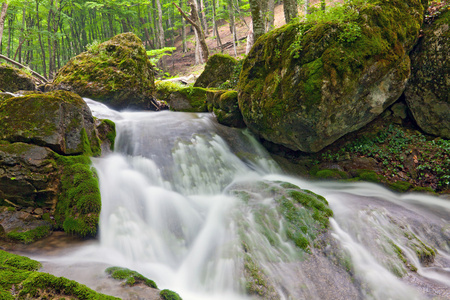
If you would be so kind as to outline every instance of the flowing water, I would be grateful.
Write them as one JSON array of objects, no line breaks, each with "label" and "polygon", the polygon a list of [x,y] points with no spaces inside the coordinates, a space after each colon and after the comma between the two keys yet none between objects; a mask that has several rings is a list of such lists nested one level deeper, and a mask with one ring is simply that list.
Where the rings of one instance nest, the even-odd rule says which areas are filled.
[{"label": "flowing water", "polygon": [[[106,266],[117,265],[136,270],[155,281],[161,289],[166,288],[176,291],[185,299],[429,299],[450,299],[450,200],[419,194],[398,195],[374,184],[358,183],[313,182],[283,175],[278,166],[248,132],[219,125],[210,114],[168,112],[116,112],[98,103],[86,99],[96,117],[112,119],[116,124],[117,134],[115,152],[93,161],[99,175],[102,197],[102,206],[99,240],[58,258],[40,258],[65,265],[58,274],[73,278],[108,293],[95,284]],[[317,247],[306,252],[297,247],[283,234],[285,223],[276,211],[274,197],[261,192],[262,186],[279,186],[280,182],[289,182],[324,196],[334,212],[329,232],[317,237]],[[75,266],[85,266],[82,276],[74,275]],[[267,228],[276,228],[271,232],[267,234]],[[242,191],[250,196],[242,198]]]}]

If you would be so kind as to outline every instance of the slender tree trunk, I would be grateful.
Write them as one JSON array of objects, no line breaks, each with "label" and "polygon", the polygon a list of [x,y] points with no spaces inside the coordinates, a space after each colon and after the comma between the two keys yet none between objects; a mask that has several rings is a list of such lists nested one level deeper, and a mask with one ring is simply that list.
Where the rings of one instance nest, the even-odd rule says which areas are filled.
[{"label": "slender tree trunk", "polygon": [[11,52],[12,44],[11,46],[12,41],[12,37],[13,33],[12,29],[13,25],[13,20],[11,17],[8,21],[8,37],[7,52],[7,56],[10,57],[11,57]]},{"label": "slender tree trunk", "polygon": [[310,2],[309,0],[305,0],[304,7],[305,15],[309,14],[309,2]]},{"label": "slender tree trunk", "polygon": [[7,2],[3,2],[0,16],[0,52],[1,54],[1,49],[3,33],[5,20],[6,19],[6,15],[8,7],[8,3]]},{"label": "slender tree trunk", "polygon": [[52,59],[53,55],[52,50],[52,40],[51,33],[53,14],[53,0],[50,0],[50,8],[48,13],[47,26],[48,38],[47,36],[48,50],[48,54],[49,62],[48,66],[49,70],[49,77],[51,80],[53,73],[53,68]]},{"label": "slender tree trunk", "polygon": [[181,14],[194,28],[198,35],[198,41],[201,47],[203,57],[204,61],[207,61],[209,57],[209,51],[208,47],[206,43],[205,37],[203,33],[198,15],[197,9],[196,5],[195,0],[188,0],[188,4],[189,4],[191,10],[191,14],[189,18],[186,14],[177,4],[173,3],[177,8]]},{"label": "slender tree trunk", "polygon": [[325,0],[321,0],[321,8],[324,12],[326,9],[326,1]]},{"label": "slender tree trunk", "polygon": [[298,10],[297,1],[295,0],[283,0],[284,15],[286,23],[287,24],[292,20],[298,17]]},{"label": "slender tree trunk", "polygon": [[24,8],[22,12],[22,21],[21,36],[19,41],[19,45],[14,56],[14,59],[15,61],[18,54],[18,62],[21,63],[22,61],[22,55],[21,51],[22,49],[22,45],[25,41],[25,34],[24,36],[25,29],[26,13],[26,9]]},{"label": "slender tree trunk", "polygon": [[233,48],[235,56],[237,57],[236,44],[237,37],[236,36],[236,30],[234,14],[233,5],[232,0],[228,0],[229,14],[230,23],[230,27],[232,31],[233,41]]},{"label": "slender tree trunk", "polygon": [[247,41],[246,50],[245,54],[248,54],[253,46],[254,44],[254,40],[253,27],[251,23],[250,29],[247,36]]},{"label": "slender tree trunk", "polygon": [[208,35],[208,28],[205,13],[204,1],[202,0],[200,0],[200,6],[199,15],[203,28],[205,35]]},{"label": "slender tree trunk", "polygon": [[220,36],[218,29],[216,18],[216,0],[212,0],[213,6],[213,13],[214,25],[213,29],[215,32],[216,36],[217,46],[221,48],[221,52],[223,52],[221,39]]},{"label": "slender tree trunk", "polygon": [[164,29],[163,30],[162,19],[162,12],[160,0],[156,0],[157,7],[158,13],[158,38],[160,46],[160,48],[164,48],[165,46]]},{"label": "slender tree trunk", "polygon": [[262,8],[260,2],[257,0],[249,0],[252,18],[253,26],[253,30],[254,40],[256,41],[259,37],[265,33],[265,29],[263,17],[262,12]]},{"label": "slender tree trunk", "polygon": [[46,66],[46,58],[45,51],[42,40],[41,33],[40,21],[39,12],[39,0],[36,0],[36,14],[37,20],[38,38],[41,50],[42,60],[42,64],[43,72],[42,72],[44,77],[47,77]]},{"label": "slender tree trunk", "polygon": [[275,1],[273,0],[267,0],[267,4],[266,19],[266,33],[274,27],[274,19]]}]

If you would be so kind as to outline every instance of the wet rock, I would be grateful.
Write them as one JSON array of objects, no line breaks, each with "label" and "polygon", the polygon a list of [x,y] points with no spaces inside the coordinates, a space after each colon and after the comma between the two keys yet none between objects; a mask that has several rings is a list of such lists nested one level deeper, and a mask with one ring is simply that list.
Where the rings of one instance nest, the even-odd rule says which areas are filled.
[{"label": "wet rock", "polygon": [[245,127],[245,124],[238,106],[238,93],[235,91],[213,90],[207,90],[207,98],[208,110],[214,113],[219,123],[227,126],[241,128]]},{"label": "wet rock", "polygon": [[32,77],[23,71],[9,65],[1,63],[0,66],[0,90],[7,92],[15,92],[19,90],[36,90],[36,86]]},{"label": "wet rock", "polygon": [[195,82],[194,87],[211,88],[218,88],[223,83],[230,79],[233,73],[234,68],[238,63],[238,61],[229,55],[225,54],[218,54],[220,53],[212,55],[207,62],[204,70]]},{"label": "wet rock", "polygon": [[[420,1],[411,0],[403,1],[371,1],[357,7],[358,17],[347,22],[307,22],[287,25],[274,30],[259,38],[245,60],[238,84],[239,104],[246,125],[254,132],[266,140],[282,145],[291,149],[306,152],[317,152],[346,134],[361,128],[373,120],[398,99],[403,92],[410,74],[410,61],[408,53],[416,42],[423,17],[424,8]],[[345,36],[346,33],[355,31],[359,34]]]},{"label": "wet rock", "polygon": [[450,12],[446,7],[445,10],[432,25],[428,26],[424,31],[424,36],[411,54],[412,74],[405,92],[406,100],[414,118],[421,129],[428,133],[449,139],[450,137]]},{"label": "wet rock", "polygon": [[0,213],[0,225],[4,230],[3,239],[10,240],[17,242],[28,244],[47,236],[51,234],[51,225],[49,222],[42,220],[38,220],[31,215],[31,214],[24,211],[13,211],[7,210]]},{"label": "wet rock", "polygon": [[100,151],[98,139],[95,132],[93,117],[89,108],[82,98],[74,93],[62,91],[57,91],[44,94],[32,94],[20,97],[14,97],[0,103],[0,130],[1,138],[10,142],[21,142],[30,143],[50,148],[56,152],[62,154],[80,154],[93,149],[94,154],[99,154]]},{"label": "wet rock", "polygon": [[106,104],[116,109],[125,109],[123,108],[158,110],[160,108],[158,103],[154,101],[153,95],[155,88],[153,69],[141,40],[132,33],[122,33],[99,45],[93,45],[86,51],[71,59],[57,74],[52,85],[46,88],[52,90],[66,90],[73,91],[84,97],[88,97]]},{"label": "wet rock", "polygon": [[0,144],[0,204],[14,205],[19,206],[28,206],[35,207],[36,202],[47,205],[51,207],[56,203],[58,180],[58,168],[54,160],[53,152],[48,148],[18,142],[11,144]]}]

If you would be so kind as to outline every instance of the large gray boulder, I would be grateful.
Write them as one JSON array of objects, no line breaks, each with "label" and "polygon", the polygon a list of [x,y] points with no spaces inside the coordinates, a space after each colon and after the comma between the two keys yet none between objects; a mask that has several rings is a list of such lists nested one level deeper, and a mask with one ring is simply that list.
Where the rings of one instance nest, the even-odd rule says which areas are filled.
[{"label": "large gray boulder", "polygon": [[239,105],[245,122],[250,129],[263,138],[274,143],[283,145],[291,149],[307,152],[317,152],[346,134],[364,126],[375,118],[398,99],[403,92],[410,74],[410,60],[408,54],[416,42],[423,19],[424,8],[421,2],[416,0],[394,1],[383,0],[379,1],[371,0],[353,7],[355,14],[347,19],[327,22],[310,22],[286,25],[259,38],[250,52],[244,63],[238,86],[239,96]]},{"label": "large gray boulder", "polygon": [[419,44],[411,54],[412,73],[405,92],[406,100],[411,112],[419,127],[427,133],[450,139],[450,11],[446,10],[435,22],[424,30],[424,37],[420,40]]}]

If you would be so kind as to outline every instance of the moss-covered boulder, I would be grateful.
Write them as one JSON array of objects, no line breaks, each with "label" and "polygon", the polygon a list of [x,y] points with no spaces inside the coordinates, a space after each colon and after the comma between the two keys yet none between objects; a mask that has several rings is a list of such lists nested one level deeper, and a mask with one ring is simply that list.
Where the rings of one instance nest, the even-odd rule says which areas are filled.
[{"label": "moss-covered boulder", "polygon": [[245,127],[245,124],[243,120],[242,115],[239,109],[237,96],[239,95],[236,91],[216,90],[207,90],[207,101],[208,111],[213,112],[215,115],[219,123],[227,126],[241,128]]},{"label": "moss-covered boulder", "polygon": [[92,146],[96,155],[100,150],[99,145],[99,141],[95,133],[94,122],[90,109],[81,97],[73,93],[64,91],[57,91],[44,94],[32,94],[20,97],[14,97],[0,102],[0,138],[12,142],[23,142],[48,147],[58,153],[67,155],[82,154]]},{"label": "moss-covered boulder", "polygon": [[34,81],[32,77],[23,71],[6,64],[1,63],[0,66],[0,90],[7,92],[15,92],[19,90],[36,90],[36,86]]},{"label": "moss-covered boulder", "polygon": [[218,88],[222,84],[231,78],[234,68],[238,63],[238,61],[229,55],[225,54],[214,54],[209,58],[207,62],[204,70],[195,83],[193,87],[212,88]]},{"label": "moss-covered boulder", "polygon": [[405,94],[407,103],[417,123],[421,129],[428,133],[449,139],[450,137],[450,10],[445,7],[445,12],[431,25],[427,26],[424,31],[424,36],[419,42],[419,44],[411,54],[412,73]]},{"label": "moss-covered boulder", "polygon": [[88,50],[71,59],[57,74],[50,89],[57,89],[73,91],[84,97],[88,97],[106,104],[117,109],[127,108],[157,110],[159,106],[152,96],[155,88],[154,81],[153,67],[149,61],[141,40],[132,33],[122,33],[103,43],[90,46]]},{"label": "moss-covered boulder", "polygon": [[353,5],[348,7],[337,7],[341,10],[334,14],[330,8],[330,15],[319,20],[287,25],[267,34],[258,39],[244,63],[238,87],[240,108],[247,126],[253,131],[265,139],[292,149],[307,152],[316,152],[348,133],[357,130],[371,121],[396,100],[402,93],[410,74],[410,61],[408,53],[416,42],[423,19],[424,8],[420,0],[371,0],[367,1],[354,1]]},{"label": "moss-covered boulder", "polygon": [[194,87],[186,87],[182,84],[176,83],[169,81],[157,81],[156,84],[156,95],[158,100],[162,100],[166,102],[171,110],[175,111],[186,112],[207,112],[206,97],[206,89],[202,88]]}]

